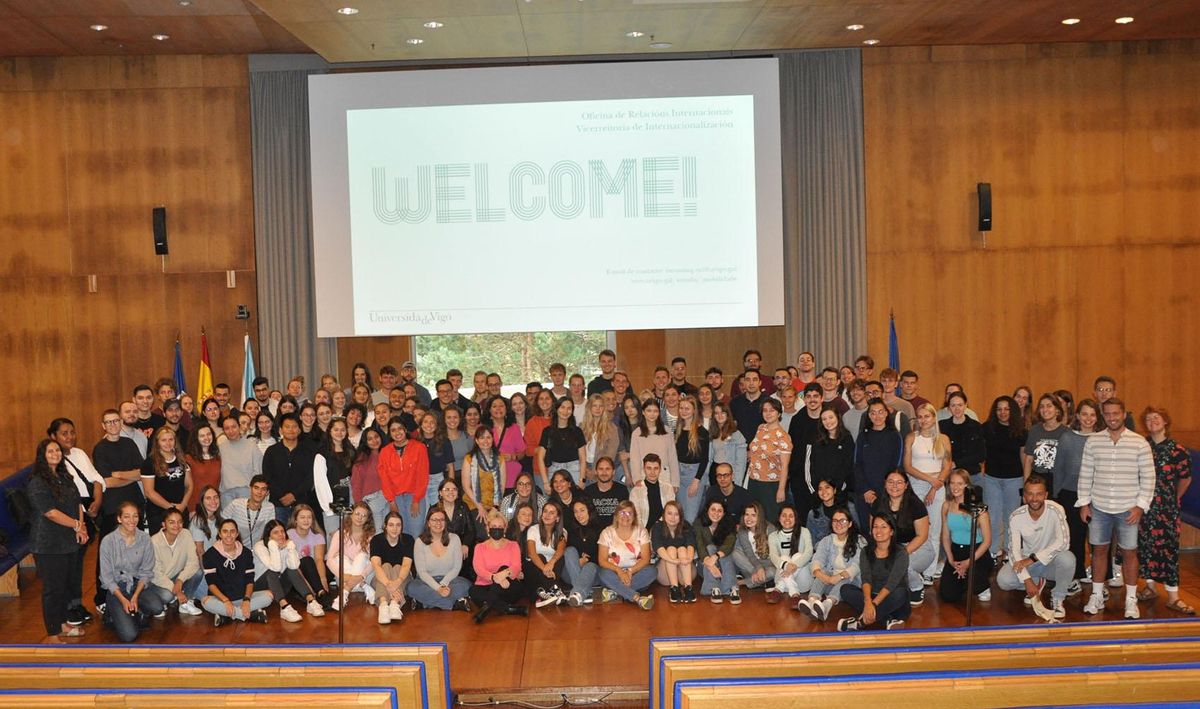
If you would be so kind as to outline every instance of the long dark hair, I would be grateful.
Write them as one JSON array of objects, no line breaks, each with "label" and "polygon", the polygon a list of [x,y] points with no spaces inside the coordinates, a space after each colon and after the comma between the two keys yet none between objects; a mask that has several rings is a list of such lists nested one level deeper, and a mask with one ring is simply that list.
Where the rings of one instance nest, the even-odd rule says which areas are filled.
[{"label": "long dark hair", "polygon": [[[1002,427],[1007,428],[1008,435],[1013,438],[1024,441],[1027,433],[1025,415],[1012,396],[1003,395],[998,397],[993,401],[988,418],[984,426],[991,429],[993,433],[999,433]],[[999,422],[997,415],[997,407],[1002,402],[1006,402],[1009,407],[1009,420],[1007,426]]]},{"label": "long dark hair", "polygon": [[209,525],[211,521],[219,530],[219,524],[221,520],[221,509],[220,505],[211,518],[204,508],[204,499],[208,491],[211,490],[219,494],[219,490],[214,486],[210,484],[204,486],[200,489],[192,519],[193,524],[200,530],[206,539],[211,539]]},{"label": "long dark hair", "polygon": [[[882,520],[892,529],[892,535],[888,545],[888,559],[893,558],[902,546],[899,541],[897,535],[897,522],[896,515],[889,513],[874,515],[872,525],[875,520]],[[873,551],[878,548],[878,544],[872,536],[871,542]],[[846,546],[846,550],[852,549],[848,538]]]},{"label": "long dark hair", "polygon": [[185,452],[197,461],[203,461],[204,459],[198,434],[201,428],[207,428],[212,435],[212,441],[208,448],[208,454],[211,460],[220,460],[220,454],[217,442],[217,434],[206,420],[202,420],[190,433]]},{"label": "long dark hair", "polygon": [[[667,433],[663,419],[662,408],[656,399],[648,399],[640,408],[640,413],[638,425],[638,429],[643,437],[648,437],[651,435],[664,435]],[[645,409],[650,406],[654,406],[659,412],[658,416],[655,423],[655,429],[652,433],[648,428],[645,416]]]},{"label": "long dark hair", "polygon": [[[511,540],[519,543],[522,541],[520,538],[522,532],[519,528],[519,517],[522,509],[526,508],[530,509],[532,521],[530,527],[538,523],[538,515],[532,504],[527,502],[518,504],[515,508],[513,514],[507,525],[505,537]],[[535,491],[532,495],[536,495]]]},{"label": "long dark hair", "polygon": [[830,515],[831,521],[833,515],[839,513],[844,514],[849,523],[849,527],[847,530],[847,538],[843,550],[843,558],[848,562],[852,560],[858,552],[858,547],[860,539],[862,535],[848,507],[844,504],[838,504]]},{"label": "long dark hair", "polygon": [[[498,400],[504,405],[504,412],[502,428],[502,432],[515,422],[515,418],[512,412],[511,407],[507,399],[502,396],[496,396],[488,399],[481,408],[481,422],[486,422],[490,429],[494,424],[491,409],[494,403]],[[488,412],[486,418],[482,417],[482,412],[485,408]]]},{"label": "long dark hair", "polygon": [[55,441],[47,437],[39,443],[36,450],[35,460],[33,466],[33,475],[44,480],[52,492],[53,497],[60,501],[67,490],[67,480],[65,476],[68,474],[64,456],[55,468],[51,468],[46,458],[46,450],[50,444],[60,445]]},{"label": "long dark hair", "polygon": [[738,522],[728,512],[726,505],[721,500],[712,500],[703,507],[695,522],[695,527],[710,527],[711,523],[707,512],[714,504],[720,506],[723,512],[723,516],[712,531],[713,544],[720,547],[729,535],[736,532]]}]

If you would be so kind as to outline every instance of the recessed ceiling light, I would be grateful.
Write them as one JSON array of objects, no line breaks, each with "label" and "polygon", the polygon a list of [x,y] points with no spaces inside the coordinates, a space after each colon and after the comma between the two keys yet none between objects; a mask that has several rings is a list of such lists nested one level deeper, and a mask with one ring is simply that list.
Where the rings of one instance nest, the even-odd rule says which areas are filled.
[{"label": "recessed ceiling light", "polygon": [[872,46],[879,44],[880,40],[876,39],[868,39],[863,41],[863,44],[867,45]]},{"label": "recessed ceiling light", "polygon": [[850,31],[859,31],[864,29],[864,25],[860,24],[851,24],[846,26],[846,29]]},{"label": "recessed ceiling light", "polygon": [[103,24],[93,24],[89,27],[94,31],[100,32],[108,29],[108,26]]},{"label": "recessed ceiling light", "polygon": [[187,7],[191,5],[191,0],[179,0],[178,4],[183,7]]},{"label": "recessed ceiling light", "polygon": [[405,41],[411,45],[419,45],[424,43],[424,40],[420,38],[410,38]]},{"label": "recessed ceiling light", "polygon": [[347,6],[338,9],[337,11],[339,14],[348,15],[346,16],[358,14],[359,10],[356,8]]},{"label": "recessed ceiling light", "polygon": [[1128,24],[1133,22],[1134,18],[1130,16],[1125,16],[1116,18],[1115,22],[1118,24]]},{"label": "recessed ceiling light", "polygon": [[437,21],[429,21],[424,23],[423,27],[430,29],[436,29],[444,27],[444,23]]},{"label": "recessed ceiling light", "polygon": [[165,41],[169,39],[169,35],[165,34],[157,33],[152,35],[152,39],[159,41]]},{"label": "recessed ceiling light", "polygon": [[625,32],[625,36],[629,38],[639,38],[644,36],[644,32],[634,30],[634,31]]},{"label": "recessed ceiling light", "polygon": [[1066,18],[1061,21],[1062,24],[1067,25],[1074,25],[1079,23],[1082,21],[1078,18]]},{"label": "recessed ceiling light", "polygon": [[649,44],[650,48],[657,49],[667,49],[673,47],[672,43],[663,41],[657,41]]}]

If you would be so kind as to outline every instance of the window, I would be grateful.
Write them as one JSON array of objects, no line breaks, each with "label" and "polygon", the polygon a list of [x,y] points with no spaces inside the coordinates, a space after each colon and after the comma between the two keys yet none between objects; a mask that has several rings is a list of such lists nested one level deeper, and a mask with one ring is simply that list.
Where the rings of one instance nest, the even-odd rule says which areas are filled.
[{"label": "window", "polygon": [[602,331],[541,332],[414,336],[413,344],[420,382],[432,391],[436,381],[444,376],[447,370],[457,368],[464,373],[462,393],[469,397],[474,390],[472,379],[474,371],[497,372],[504,383],[503,391],[506,396],[517,391],[524,392],[525,384],[531,381],[549,382],[549,368],[552,363],[563,363],[568,376],[579,372],[588,382],[599,373],[597,353],[609,346],[608,332]]}]

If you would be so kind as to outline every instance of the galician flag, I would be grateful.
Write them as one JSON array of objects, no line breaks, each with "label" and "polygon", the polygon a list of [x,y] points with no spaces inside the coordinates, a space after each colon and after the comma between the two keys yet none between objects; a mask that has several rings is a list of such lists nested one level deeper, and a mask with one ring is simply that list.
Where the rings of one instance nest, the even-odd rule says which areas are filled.
[{"label": "galician flag", "polygon": [[253,381],[256,377],[256,373],[254,363],[250,338],[248,332],[244,337],[244,367],[242,381],[241,403],[253,396]]}]

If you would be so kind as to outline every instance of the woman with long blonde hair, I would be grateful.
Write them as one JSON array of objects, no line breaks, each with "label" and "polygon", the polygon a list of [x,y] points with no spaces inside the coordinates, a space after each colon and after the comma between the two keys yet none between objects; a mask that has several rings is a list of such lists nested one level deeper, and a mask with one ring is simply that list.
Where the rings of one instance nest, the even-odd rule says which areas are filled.
[{"label": "woman with long blonde hair", "polygon": [[917,429],[908,435],[905,443],[903,465],[909,477],[912,491],[925,505],[930,524],[929,538],[935,541],[934,559],[926,568],[913,570],[922,573],[925,585],[932,585],[932,581],[942,575],[937,552],[940,548],[942,517],[942,507],[945,500],[945,484],[952,468],[951,449],[948,437],[939,431],[936,410],[932,404],[926,403],[918,407],[916,413]]},{"label": "woman with long blonde hair", "polygon": [[711,441],[711,434],[707,428],[701,425],[698,402],[692,396],[682,396],[679,401],[675,432],[675,450],[679,466],[679,483],[675,497],[682,507],[685,519],[694,519],[704,499],[707,482]]}]

